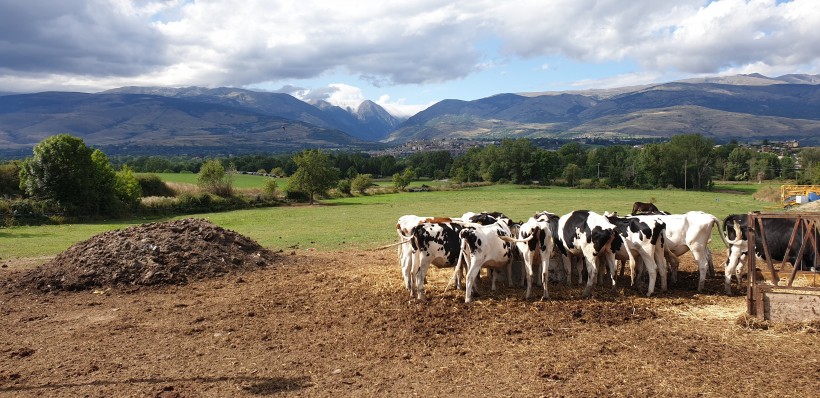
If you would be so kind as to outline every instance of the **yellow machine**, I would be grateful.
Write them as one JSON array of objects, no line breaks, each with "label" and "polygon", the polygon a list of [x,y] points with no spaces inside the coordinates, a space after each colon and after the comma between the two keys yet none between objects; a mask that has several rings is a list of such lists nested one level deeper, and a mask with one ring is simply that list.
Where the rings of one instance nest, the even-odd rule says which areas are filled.
[{"label": "yellow machine", "polygon": [[820,185],[781,185],[781,204],[784,208],[799,204],[802,204],[807,202],[800,203],[801,198],[807,198],[807,200],[816,200],[817,197],[820,197]]}]

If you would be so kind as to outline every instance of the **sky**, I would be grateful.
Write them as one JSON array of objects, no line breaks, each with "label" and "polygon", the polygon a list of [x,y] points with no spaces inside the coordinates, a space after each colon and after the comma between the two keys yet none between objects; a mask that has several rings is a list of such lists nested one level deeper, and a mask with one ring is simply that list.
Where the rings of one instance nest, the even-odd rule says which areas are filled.
[{"label": "sky", "polygon": [[188,1],[184,0],[0,0],[0,91],[24,93],[56,90],[94,92],[125,86],[210,87],[236,87],[262,91],[285,92],[303,100],[322,99],[340,106],[355,107],[368,98],[397,116],[409,116],[443,99],[473,100],[501,93],[560,91],[651,84],[696,77],[759,73],[771,77],[792,73],[820,74],[820,0],[672,0],[473,0],[461,1],[411,0]]}]

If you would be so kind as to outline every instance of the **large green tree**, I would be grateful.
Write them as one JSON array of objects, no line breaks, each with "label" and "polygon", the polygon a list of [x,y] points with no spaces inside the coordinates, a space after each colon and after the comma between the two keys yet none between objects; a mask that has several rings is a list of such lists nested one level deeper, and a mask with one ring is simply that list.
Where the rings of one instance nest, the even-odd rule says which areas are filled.
[{"label": "large green tree", "polygon": [[68,213],[79,214],[96,214],[111,207],[111,201],[115,196],[113,190],[115,178],[113,170],[104,154],[87,147],[82,139],[65,134],[61,134],[47,138],[33,148],[33,157],[24,160],[20,172],[20,187],[26,194],[37,199],[57,201]]},{"label": "large green tree", "polygon": [[295,189],[307,193],[311,204],[314,203],[316,194],[322,193],[337,185],[339,179],[340,173],[339,169],[334,168],[330,158],[319,150],[306,150],[294,156],[293,159],[297,166],[296,170],[289,179],[288,183],[289,189]]}]

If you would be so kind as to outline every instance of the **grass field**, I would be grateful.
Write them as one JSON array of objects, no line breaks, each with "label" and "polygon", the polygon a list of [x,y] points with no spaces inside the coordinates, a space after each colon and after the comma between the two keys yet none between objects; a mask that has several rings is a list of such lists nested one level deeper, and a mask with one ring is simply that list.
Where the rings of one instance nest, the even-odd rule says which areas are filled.
[{"label": "grass field", "polygon": [[[236,174],[233,181],[234,187],[239,189],[262,188],[265,181],[272,177],[242,174]],[[165,182],[190,184],[197,185],[197,174],[189,173],[150,173],[157,175]],[[276,178],[278,187],[283,187],[286,183],[286,178]],[[144,175],[148,173],[139,173],[136,175]]]},{"label": "grass field", "polygon": [[[234,188],[243,189],[262,188],[264,183],[269,177],[253,175],[237,174],[234,178]],[[197,174],[189,173],[150,173],[157,175],[165,182],[191,184],[196,185],[197,181]],[[434,187],[442,186],[444,183],[437,180],[421,180],[414,181],[408,186],[413,187],[419,187],[423,185]],[[373,180],[374,185],[378,187],[392,187],[394,182],[389,178],[382,178]],[[287,185],[287,178],[275,178],[278,187],[283,188]],[[137,173],[145,175],[149,173]]]},{"label": "grass field", "polygon": [[[406,193],[363,196],[329,200],[314,206],[299,205],[184,216],[206,218],[219,225],[255,239],[264,246],[275,250],[310,249],[322,250],[367,249],[391,243],[395,238],[395,222],[400,215],[409,214],[428,216],[458,216],[468,211],[502,211],[514,220],[525,220],[537,211],[547,210],[560,215],[576,209],[587,209],[599,212],[616,211],[622,214],[628,213],[634,201],[653,201],[660,209],[676,213],[697,210],[708,212],[722,219],[728,214],[766,209],[769,203],[755,201],[750,194],[717,193],[670,190],[585,190],[553,187],[540,189],[524,188],[512,185],[497,185],[460,190]],[[50,226],[18,227],[0,229],[0,261],[5,259],[56,255],[75,243],[105,231],[153,221],[163,221],[167,219],[132,219],[104,222]],[[713,231],[712,248],[722,248],[721,241]]]}]

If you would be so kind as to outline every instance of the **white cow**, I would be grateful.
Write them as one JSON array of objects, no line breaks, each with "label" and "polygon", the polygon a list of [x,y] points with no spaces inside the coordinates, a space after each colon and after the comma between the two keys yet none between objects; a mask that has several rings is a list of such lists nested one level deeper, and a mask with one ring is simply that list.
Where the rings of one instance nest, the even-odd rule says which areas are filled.
[{"label": "white cow", "polygon": [[[719,220],[713,215],[700,211],[691,211],[684,214],[660,215],[653,216],[663,221],[667,225],[664,234],[666,251],[677,257],[691,251],[694,258],[698,265],[699,274],[698,293],[703,291],[706,275],[709,270],[711,261],[711,253],[708,248],[713,226],[718,226],[719,235],[728,248],[730,243],[721,231]],[[675,265],[677,261],[668,257],[672,265],[673,281],[677,270]]]}]

